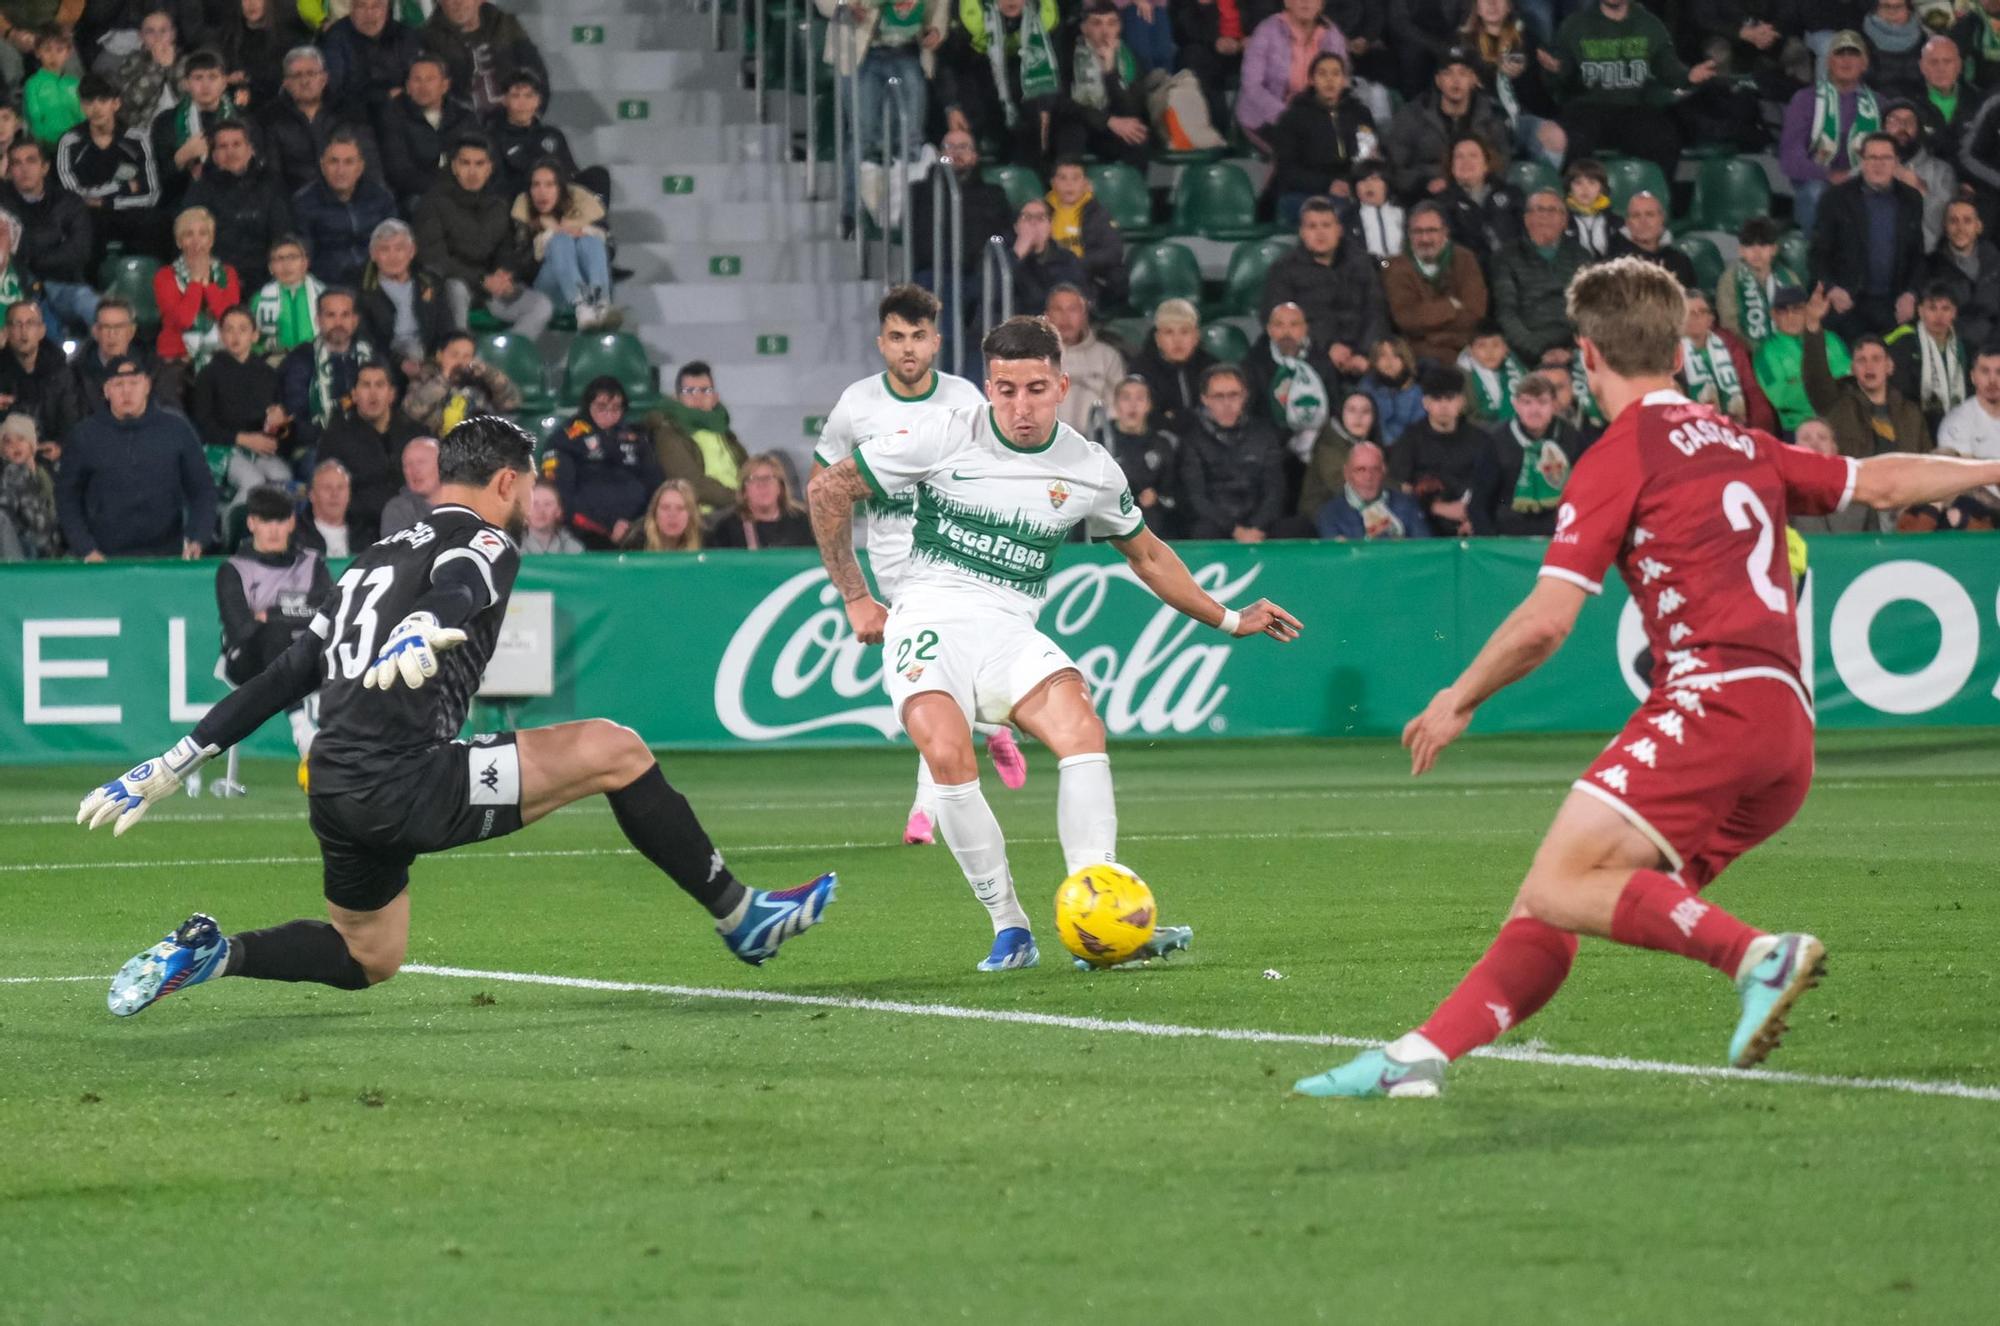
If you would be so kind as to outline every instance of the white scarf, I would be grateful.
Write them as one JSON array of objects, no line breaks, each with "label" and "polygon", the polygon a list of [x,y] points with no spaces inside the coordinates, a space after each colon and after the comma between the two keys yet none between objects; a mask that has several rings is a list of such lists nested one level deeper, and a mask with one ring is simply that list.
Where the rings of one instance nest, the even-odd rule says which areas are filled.
[{"label": "white scarf", "polygon": [[1572,213],[1572,220],[1576,227],[1576,236],[1580,244],[1592,255],[1602,257],[1607,253],[1610,235],[1606,211],[1593,214]]},{"label": "white scarf", "polygon": [[1928,413],[1945,414],[1965,400],[1966,392],[1961,343],[1955,333],[1942,348],[1919,326],[1915,332],[1921,350],[1920,393],[1922,408]]},{"label": "white scarf", "polygon": [[1304,357],[1286,357],[1273,344],[1271,353],[1275,368],[1269,390],[1274,415],[1281,427],[1288,431],[1288,446],[1299,459],[1309,461],[1316,438],[1327,421],[1330,405],[1324,382],[1316,368]]},{"label": "white scarf", "polygon": [[1683,376],[1690,399],[1714,406],[1734,418],[1742,419],[1746,404],[1741,383],[1729,348],[1717,333],[1711,332],[1703,346],[1697,348],[1690,338],[1682,337]]},{"label": "white scarf", "polygon": [[1400,254],[1404,248],[1405,210],[1391,202],[1378,207],[1364,205],[1359,208],[1359,218],[1366,249],[1375,258],[1385,261]]}]

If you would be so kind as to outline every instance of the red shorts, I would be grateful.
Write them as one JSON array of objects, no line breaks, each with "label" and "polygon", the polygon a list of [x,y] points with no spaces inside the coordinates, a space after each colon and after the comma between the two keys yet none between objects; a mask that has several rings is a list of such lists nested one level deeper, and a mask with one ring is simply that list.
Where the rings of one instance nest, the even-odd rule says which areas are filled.
[{"label": "red shorts", "polygon": [[1809,790],[1813,769],[1813,722],[1797,684],[1776,671],[1762,671],[1657,687],[1620,733],[1573,787],[1610,805],[1655,843],[1680,879],[1691,889],[1703,889],[1733,860],[1783,828],[1797,812]]}]

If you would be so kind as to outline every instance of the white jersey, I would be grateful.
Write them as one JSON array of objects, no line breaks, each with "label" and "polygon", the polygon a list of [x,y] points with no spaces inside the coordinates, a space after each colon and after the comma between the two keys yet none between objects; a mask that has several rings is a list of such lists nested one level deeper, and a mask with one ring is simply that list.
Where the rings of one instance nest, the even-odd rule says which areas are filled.
[{"label": "white jersey", "polygon": [[932,413],[902,431],[866,439],[854,452],[857,467],[877,499],[915,498],[911,556],[897,608],[921,601],[928,609],[998,608],[1032,623],[1040,612],[1057,549],[1080,522],[1092,538],[1123,539],[1144,527],[1121,468],[1103,448],[1059,421],[1047,441],[1035,448],[1017,447],[1001,435],[987,406],[983,405]]},{"label": "white jersey", "polygon": [[1960,456],[1981,459],[2000,459],[2000,420],[1992,417],[1975,397],[1966,400],[1945,415],[1939,425],[1936,442],[1938,448]]},{"label": "white jersey", "polygon": [[[931,390],[919,398],[901,397],[893,391],[886,371],[858,381],[846,388],[825,421],[813,456],[820,464],[829,468],[853,454],[857,446],[866,439],[903,430],[927,415],[986,403],[981,390],[961,377],[937,371]],[[893,499],[872,498],[866,505],[865,545],[878,592],[887,601],[893,602],[910,553],[915,514],[915,496],[907,495]]]}]

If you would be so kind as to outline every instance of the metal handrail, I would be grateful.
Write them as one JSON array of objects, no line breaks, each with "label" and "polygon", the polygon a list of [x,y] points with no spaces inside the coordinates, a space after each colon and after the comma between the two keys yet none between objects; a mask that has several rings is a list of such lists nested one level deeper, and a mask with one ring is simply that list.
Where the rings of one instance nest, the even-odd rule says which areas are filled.
[{"label": "metal handrail", "polygon": [[725,48],[724,24],[723,20],[724,8],[723,0],[710,0],[711,26],[711,41],[713,50],[721,53]]},{"label": "metal handrail", "polygon": [[951,371],[962,376],[965,359],[962,330],[963,316],[963,276],[964,230],[962,190],[949,158],[941,155],[931,168],[932,232],[931,268],[935,290],[957,332],[951,339],[952,353]]},{"label": "metal handrail", "polygon": [[[818,60],[812,44],[812,12],[808,7],[797,26],[797,37],[802,47],[802,57],[805,69],[804,114],[806,123],[804,160],[805,176],[803,195],[807,201],[816,201],[819,197],[817,173],[817,102],[816,93]],[[789,119],[785,150],[790,148]]]},{"label": "metal handrail", "polygon": [[794,129],[794,50],[796,43],[796,7],[799,0],[785,0],[778,31],[783,44],[780,96],[782,101],[782,160],[789,161]]},{"label": "metal handrail", "polygon": [[[1007,243],[1000,235],[988,237],[982,255],[981,289],[982,295],[981,313],[988,326],[996,325],[1013,315],[1014,277]],[[998,316],[995,317],[994,290],[996,265],[998,270],[999,297]]]},{"label": "metal handrail", "polygon": [[768,123],[767,115],[765,65],[767,54],[765,46],[766,36],[766,0],[746,0],[751,9],[751,38],[754,54],[751,65],[752,87],[757,123]]},{"label": "metal handrail", "polygon": [[[882,275],[885,280],[891,279],[893,258],[892,246],[897,227],[890,224],[896,203],[891,194],[896,185],[896,168],[900,165],[907,169],[903,144],[911,129],[898,92],[903,80],[893,74],[886,82],[883,103],[882,127],[883,171],[882,212],[879,222],[881,237]],[[900,229],[903,239],[903,282],[910,280],[910,246],[908,242],[908,202],[906,185]],[[899,121],[903,131],[900,135],[895,132]],[[857,186],[859,175],[859,162],[857,153]]]},{"label": "metal handrail", "polygon": [[[867,263],[862,209],[858,197],[859,175],[859,149],[862,133],[858,113],[858,59],[847,59],[853,48],[852,29],[856,22],[847,5],[840,5],[832,21],[837,37],[835,44],[834,118],[835,128],[834,156],[837,210],[839,214],[852,217],[855,264],[857,276],[865,277]],[[850,185],[847,163],[850,150],[855,156],[854,177]]]}]

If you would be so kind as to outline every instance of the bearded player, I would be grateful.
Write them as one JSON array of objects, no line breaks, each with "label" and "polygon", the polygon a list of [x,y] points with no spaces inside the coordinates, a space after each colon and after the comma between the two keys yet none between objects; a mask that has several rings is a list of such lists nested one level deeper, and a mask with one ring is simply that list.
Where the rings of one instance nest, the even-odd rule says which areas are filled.
[{"label": "bearded player", "polygon": [[[863,439],[852,456],[819,473],[810,484],[810,509],[822,556],[858,639],[886,644],[885,686],[900,721],[937,777],[938,827],[996,931],[992,948],[977,968],[988,972],[1032,967],[1039,959],[1033,935],[1017,897],[999,825],[980,790],[972,736],[974,722],[1016,723],[1058,756],[1058,833],[1068,871],[1116,859],[1116,813],[1104,728],[1077,665],[1037,627],[1057,549],[1079,523],[1123,552],[1136,578],[1169,606],[1228,635],[1295,639],[1299,622],[1267,600],[1235,611],[1209,597],[1167,545],[1147,531],[1115,459],[1056,418],[1069,381],[1061,369],[1062,342],[1045,318],[1015,316],[989,333],[984,342],[987,404],[931,413],[901,431]],[[852,513],[857,502],[914,498],[912,550],[893,609],[872,598],[852,548]],[[1186,928],[1160,926],[1152,952],[1186,945]]]},{"label": "bearded player", "polygon": [[777,894],[750,890],[734,878],[682,795],[668,784],[645,742],[627,727],[596,719],[455,740],[497,640],[519,564],[518,546],[535,480],[532,437],[508,420],[484,415],[457,424],[440,444],[438,504],[421,523],[372,545],[353,560],[306,629],[266,669],[224,698],[171,750],[91,792],[80,805],[77,822],[122,834],[207,759],[246,738],[271,716],[319,691],[321,727],[310,754],[310,822],[323,856],[328,921],[307,920],[225,937],[212,917],[196,913],[154,947],[128,961],[114,979],[108,999],[112,1013],[129,1017],[179,989],[222,976],[321,984],[354,991],[390,979],[402,965],[410,929],[409,868],[416,856],[505,835],[587,795],[604,794],[627,840],[710,912],[726,947],[755,966],[820,919],[836,888],[833,874]]},{"label": "bearded player", "polygon": [[[933,367],[941,345],[936,326],[941,307],[937,297],[917,285],[892,287],[879,304],[877,345],[887,371],[860,380],[846,388],[825,422],[814,455],[814,475],[851,456],[861,439],[901,431],[929,413],[984,405],[984,397],[971,382]],[[876,595],[887,604],[897,602],[910,553],[915,516],[914,497],[902,496],[865,502],[867,546]],[[1004,724],[974,724],[1004,785],[1016,790],[1025,784],[1028,766],[1011,729]],[[936,814],[936,785],[929,766],[920,755],[915,796],[905,826],[903,842],[913,845],[931,845]]]},{"label": "bearded player", "polygon": [[1784,534],[1790,514],[1823,514],[1856,503],[1877,509],[1940,500],[2000,479],[2000,464],[1898,454],[1859,461],[1782,444],[1689,400],[1674,387],[1683,318],[1682,290],[1669,274],[1629,257],[1586,269],[1568,287],[1568,310],[1591,393],[1615,422],[1575,466],[1537,585],[1455,682],[1403,731],[1415,776],[1427,772],[1488,697],[1551,658],[1614,563],[1639,606],[1653,653],[1653,689],[1626,727],[1576,782],[1539,849],[1496,941],[1429,1020],[1386,1046],[1295,1085],[1307,1096],[1434,1096],[1440,1094],[1446,1065],[1534,1015],[1564,983],[1583,933],[1680,955],[1712,966],[1736,984],[1742,1007],[1726,1059],[1737,1068],[1760,1063],[1778,1043],[1794,1003],[1823,973],[1824,946],[1810,933],[1766,933],[1725,912],[1701,893],[1731,862],[1787,824],[1805,799],[1813,770],[1813,702],[1801,668],[1793,582]]}]

